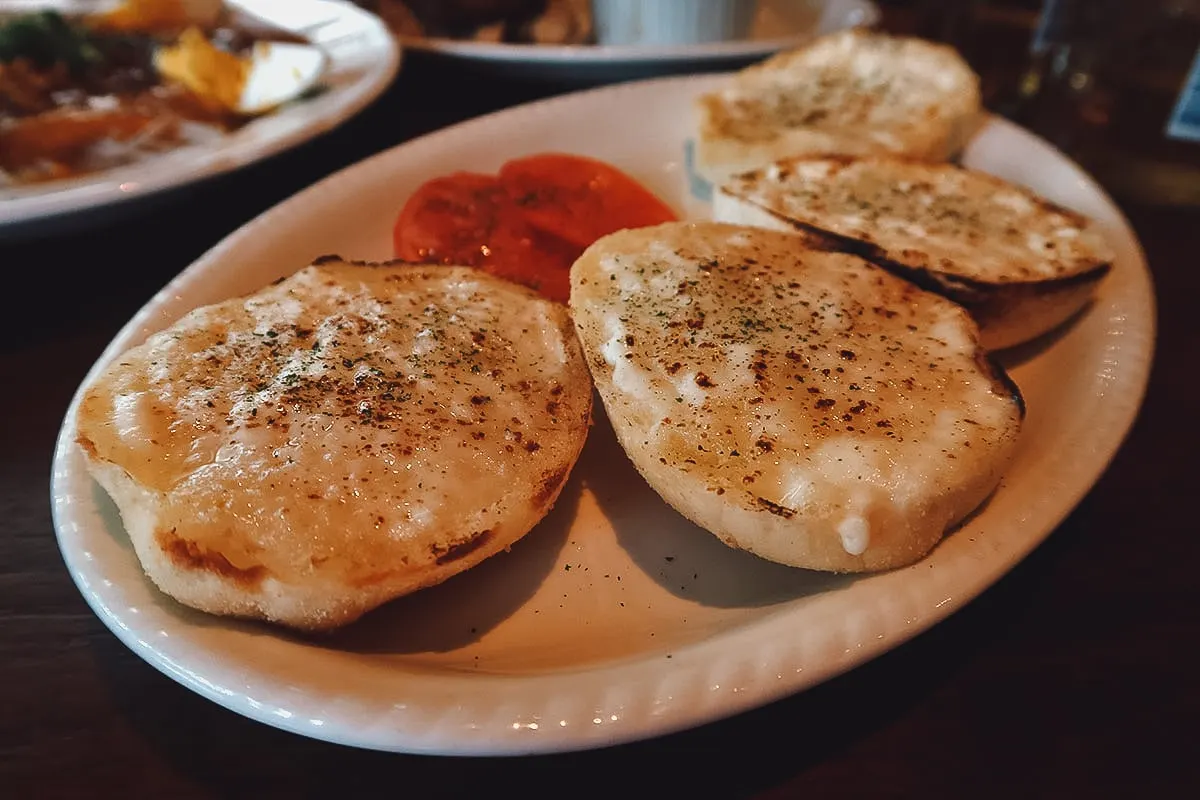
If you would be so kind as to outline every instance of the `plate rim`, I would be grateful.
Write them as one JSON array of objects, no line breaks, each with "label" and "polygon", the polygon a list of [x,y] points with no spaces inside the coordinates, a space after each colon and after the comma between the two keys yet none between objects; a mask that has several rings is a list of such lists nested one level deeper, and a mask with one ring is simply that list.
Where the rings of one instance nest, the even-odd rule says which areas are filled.
[{"label": "plate rim", "polygon": [[[153,648],[131,631],[88,585],[88,580],[65,539],[59,485],[61,465],[73,446],[70,421],[84,387],[130,335],[156,315],[162,297],[183,280],[212,268],[232,249],[283,214],[358,173],[367,173],[375,163],[396,157],[396,152],[442,136],[462,135],[461,129],[482,128],[501,118],[524,115],[580,101],[579,97],[649,91],[655,86],[674,85],[685,91],[689,83],[726,79],[727,74],[657,78],[575,92],[509,108],[461,122],[395,146],[346,167],[300,191],[240,226],[169,282],[122,327],[89,370],[68,407],[52,458],[51,501],[57,545],[74,581],[97,616],[135,654],[177,682],[228,709],[259,722],[311,738],[365,749],[421,754],[488,756],[543,754],[595,749],[666,735],[739,714],[813,687],[898,647],[951,615],[989,588],[1040,546],[1094,487],[1128,437],[1142,407],[1149,382],[1157,337],[1157,311],[1152,278],[1141,243],[1118,204],[1071,159],[1034,133],[999,117],[990,122],[1049,151],[1079,176],[1087,190],[1107,205],[1133,250],[1131,298],[1144,304],[1140,346],[1121,379],[1126,391],[1112,401],[1107,436],[1088,456],[1086,467],[1073,473],[1074,488],[1066,502],[1059,500],[1044,529],[987,566],[983,577],[957,589],[952,600],[922,615],[900,633],[859,646],[840,659],[830,659],[799,678],[792,676],[768,687],[726,696],[716,711],[709,702],[674,709],[674,713],[630,727],[547,742],[544,737],[503,737],[459,743],[394,732],[390,738],[367,733],[332,735],[231,702],[229,697],[185,667],[162,660]],[[704,646],[700,641],[673,650],[678,670],[703,671],[703,664],[688,663],[688,653]],[[528,681],[529,677],[486,675],[462,679],[497,686]],[[577,672],[601,672],[625,666],[627,662],[606,662],[556,674],[565,680]],[[728,636],[746,635],[767,622],[760,620],[728,632]],[[637,663],[648,662],[653,656],[643,656]]]},{"label": "plate rim", "polygon": [[[54,182],[44,191],[0,198],[0,233],[18,230],[23,226],[43,223],[60,217],[96,212],[240,170],[288,151],[330,132],[356,116],[381,96],[396,79],[403,61],[405,48],[379,17],[359,6],[339,0],[308,0],[317,4],[330,6],[347,18],[358,17],[374,26],[386,45],[383,59],[378,61],[357,80],[341,89],[343,100],[307,123],[285,134],[231,148],[218,147],[207,153],[208,157],[174,162],[158,159],[145,161],[136,181],[119,182],[112,178],[104,179],[115,170],[105,170],[57,190]],[[156,162],[164,167],[160,170],[153,169]],[[133,182],[134,189],[123,188]]]}]

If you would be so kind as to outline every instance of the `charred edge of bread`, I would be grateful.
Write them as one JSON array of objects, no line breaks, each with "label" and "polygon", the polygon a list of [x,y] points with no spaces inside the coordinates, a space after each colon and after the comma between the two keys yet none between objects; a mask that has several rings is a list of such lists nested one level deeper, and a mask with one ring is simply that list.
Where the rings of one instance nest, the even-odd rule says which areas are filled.
[{"label": "charred edge of bread", "polygon": [[98,451],[93,441],[85,435],[80,434],[76,438],[76,443],[85,453],[89,459],[94,460],[98,458]]},{"label": "charred edge of bread", "polygon": [[[924,290],[946,297],[964,307],[978,322],[995,316],[1013,297],[1025,294],[1041,294],[1058,289],[1064,290],[1102,279],[1112,267],[1107,262],[1079,275],[1025,283],[991,284],[908,266],[890,259],[882,248],[872,243],[839,234],[796,220],[757,204],[751,203],[761,210],[794,228],[812,248],[857,256],[910,282]],[[1019,387],[996,358],[980,345],[976,352],[976,361],[990,378],[1000,394],[1009,394],[1017,405],[1022,419],[1026,417],[1026,403]]]},{"label": "charred edge of bread", "polygon": [[399,258],[394,258],[379,260],[357,259],[351,259],[335,254],[323,254],[312,260],[311,266],[321,266],[331,264],[344,264],[363,267],[380,268],[401,266],[414,267],[435,267],[460,266],[451,262],[436,260],[414,260]]},{"label": "charred edge of bread", "polygon": [[335,254],[323,254],[312,260],[311,266],[321,266],[331,264],[345,264],[353,266],[372,267],[394,267],[398,266],[417,267],[431,267],[463,266],[455,262],[443,260],[416,260],[400,258],[392,258],[380,260],[356,259],[351,259]]},{"label": "charred edge of bread", "polygon": [[[871,242],[824,229],[786,216],[740,195],[734,195],[738,200],[752,206],[808,235],[814,245],[856,255],[893,271],[926,289],[948,295],[961,304],[981,303],[985,297],[1003,289],[1037,290],[1042,293],[1062,288],[1072,288],[1105,278],[1113,264],[1104,260],[1087,270],[1070,276],[998,283],[986,282],[922,267],[914,267],[896,259],[881,247]],[[885,159],[936,169],[940,168],[971,173],[972,177],[991,183],[999,188],[1020,190],[1032,204],[1044,212],[1061,215],[1079,228],[1086,227],[1089,221],[1084,215],[1055,203],[1035,193],[996,177],[952,162],[930,164],[927,160],[902,154],[890,154]],[[789,161],[824,161],[836,163],[843,167],[877,158],[834,153],[809,155]],[[765,169],[757,169],[735,176],[740,180],[752,180],[763,176]],[[780,177],[786,179],[791,172],[788,162],[777,166]]]},{"label": "charred edge of bread", "polygon": [[[323,254],[313,258],[309,265],[314,267],[332,264],[345,264],[354,266],[373,267],[383,267],[395,265],[406,265],[410,263],[397,259],[390,259],[378,261],[355,259],[349,259],[336,254]],[[296,273],[291,273],[279,277],[270,282],[269,286],[275,286],[292,277]]]},{"label": "charred edge of bread", "polygon": [[311,266],[321,266],[331,264],[346,264],[354,266],[373,267],[408,266],[447,266],[443,263],[431,261],[414,261],[397,258],[379,260],[351,259],[335,254],[323,254],[311,260]]},{"label": "charred edge of bread", "polygon": [[[1003,315],[1003,309],[1024,297],[1076,290],[1082,286],[1099,283],[1112,269],[1112,262],[1100,262],[1086,271],[1068,276],[1005,282],[987,282],[923,267],[916,267],[898,260],[877,244],[828,230],[787,216],[740,196],[739,201],[749,204],[794,229],[814,248],[846,253],[860,257],[926,290],[947,297],[965,308],[983,325]],[[1057,212],[1078,216],[1067,210]]]},{"label": "charred edge of bread", "polygon": [[[156,532],[156,540],[163,551],[168,554],[177,566],[213,572],[248,586],[257,586],[268,574],[265,568],[260,566],[243,569],[236,568],[219,552],[201,550],[198,545],[178,536],[175,529]],[[531,500],[535,507],[551,510],[573,467],[565,466],[545,473]],[[442,566],[465,557],[487,543],[496,534],[493,529],[476,532],[443,550],[434,549],[435,563]],[[79,434],[75,440],[91,461],[99,459],[97,448],[90,438]],[[594,423],[590,402],[581,422],[589,428]],[[391,577],[389,572],[383,577]]]},{"label": "charred edge of bread", "polygon": [[1034,281],[988,284],[933,271],[912,268],[898,262],[880,260],[880,266],[923,287],[929,285],[930,290],[941,294],[966,308],[982,328],[989,328],[1003,321],[1008,315],[1009,310],[1027,300],[1059,297],[1063,299],[1074,293],[1079,293],[1078,302],[1064,319],[1068,319],[1087,305],[1087,296],[1082,293],[1085,288],[1089,293],[1111,270],[1111,264],[1106,262],[1099,264],[1086,272],[1066,277]]},{"label": "charred edge of bread", "polygon": [[1027,407],[1021,389],[994,355],[981,346],[976,346],[975,359],[980,368],[990,379],[997,394],[1007,394],[1017,406],[1020,419],[1024,421],[1027,411]]},{"label": "charred edge of bread", "polygon": [[[361,267],[372,268],[401,267],[436,269],[457,266],[466,266],[450,261],[413,260],[398,258],[379,260],[350,259],[334,254],[324,254],[312,259],[311,266],[319,266],[333,264],[344,264]],[[542,299],[547,299],[538,292],[530,287],[498,275],[491,275],[531,297]],[[273,281],[271,285],[276,285],[291,276],[284,276]]]},{"label": "charred edge of bread", "polygon": [[434,547],[435,565],[442,566],[461,559],[480,548],[493,537],[493,532],[490,528],[472,534],[465,539],[455,543],[444,550]]},{"label": "charred edge of bread", "polygon": [[[1085,215],[1060,205],[1026,188],[986,172],[968,167],[960,161],[933,162],[921,157],[903,153],[868,154],[864,155],[830,152],[820,153],[809,153],[780,161],[772,167],[783,180],[790,177],[793,164],[815,161],[836,163],[840,167],[846,167],[861,162],[879,161],[905,164],[934,170],[941,169],[969,173],[972,179],[990,183],[1000,189],[1021,191],[1035,207],[1047,212],[1062,215],[1075,225],[1082,227],[1090,221]],[[744,172],[732,177],[741,180],[754,180],[762,177],[768,168],[763,167]],[[977,124],[982,127],[985,118]]]},{"label": "charred edge of bread", "polygon": [[196,542],[184,538],[178,535],[175,528],[155,530],[154,542],[166,557],[182,572],[212,573],[246,592],[257,593],[262,584],[270,574],[266,567],[259,565],[243,568],[236,567],[219,551],[211,550]]}]

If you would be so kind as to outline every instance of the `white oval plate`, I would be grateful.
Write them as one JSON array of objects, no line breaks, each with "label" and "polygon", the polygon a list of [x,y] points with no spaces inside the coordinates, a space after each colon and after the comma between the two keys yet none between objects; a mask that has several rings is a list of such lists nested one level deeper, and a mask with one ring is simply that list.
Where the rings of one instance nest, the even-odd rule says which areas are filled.
[{"label": "white oval plate", "polygon": [[484,42],[443,38],[401,37],[406,49],[433,53],[464,60],[486,62],[491,69],[513,74],[570,80],[594,78],[609,79],[639,77],[719,65],[731,68],[734,63],[751,61],[800,44],[816,36],[849,27],[875,25],[879,19],[879,8],[868,0],[762,0],[749,35],[745,39],[692,45],[663,46],[635,45],[530,45]]},{"label": "white oval plate", "polygon": [[[445,583],[398,600],[330,639],[307,641],[261,626],[189,612],[155,590],[144,577],[113,507],[89,477],[74,442],[73,403],[61,432],[53,465],[52,500],[59,543],[70,573],[97,614],[135,653],[184,685],[238,713],[307,736],[365,748],[440,754],[523,754],[590,748],[649,737],[712,721],[804,689],[894,647],[958,609],[1011,568],[1057,526],[1101,474],[1135,417],[1146,384],[1155,334],[1151,282],[1140,248],[1122,215],[1089,178],[1045,142],[1007,122],[991,121],[968,149],[967,162],[1029,186],[1098,220],[1120,253],[1095,305],[1063,332],[1012,360],[1012,374],[1025,393],[1029,410],[1019,457],[991,502],[924,560],[909,568],[871,576],[841,577],[785,568],[727,548],[668,508],[631,468],[601,416],[553,514],[512,549]],[[569,151],[604,159],[628,171],[690,216],[703,217],[708,207],[687,197],[684,158],[693,95],[716,86],[723,77],[695,76],[631,83],[553,99],[487,116],[399,146],[336,174],[291,198],[231,235],[157,294],[120,332],[89,374],[195,306],[249,292],[330,252],[367,260],[389,257],[392,218],[419,182],[456,170],[495,170],[507,159],[539,151]]]},{"label": "white oval plate", "polygon": [[382,20],[352,4],[335,0],[226,0],[229,6],[281,28],[305,35],[329,55],[329,69],[322,83],[328,88],[317,96],[292,103],[210,143],[185,146],[131,165],[67,180],[14,188],[0,188],[0,231],[74,212],[90,211],[241,168],[312,139],[351,118],[385,90],[396,75],[400,61],[400,48]]}]

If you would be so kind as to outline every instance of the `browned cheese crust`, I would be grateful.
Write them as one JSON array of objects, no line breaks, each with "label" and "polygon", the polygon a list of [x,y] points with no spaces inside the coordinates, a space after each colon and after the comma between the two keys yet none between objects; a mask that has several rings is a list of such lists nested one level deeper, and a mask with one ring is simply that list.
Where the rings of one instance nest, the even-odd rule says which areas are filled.
[{"label": "browned cheese crust", "polygon": [[726,543],[779,563],[821,570],[856,572],[893,568],[917,561],[994,490],[1015,451],[1023,410],[1016,388],[979,347],[977,327],[959,306],[851,255],[813,250],[795,235],[721,223],[675,223],[612,234],[589,248],[572,268],[571,307],[597,388],[623,448],[645,479],[670,505]]},{"label": "browned cheese crust", "polygon": [[583,446],[590,420],[592,387],[567,311],[525,289],[469,268],[352,264],[330,257],[254,294],[195,310],[113,361],[84,393],[76,418],[79,442],[98,481],[112,495],[146,572],[162,590],[186,605],[215,614],[263,619],[304,630],[332,629],[395,597],[444,580],[507,548],[529,531],[552,507]]}]

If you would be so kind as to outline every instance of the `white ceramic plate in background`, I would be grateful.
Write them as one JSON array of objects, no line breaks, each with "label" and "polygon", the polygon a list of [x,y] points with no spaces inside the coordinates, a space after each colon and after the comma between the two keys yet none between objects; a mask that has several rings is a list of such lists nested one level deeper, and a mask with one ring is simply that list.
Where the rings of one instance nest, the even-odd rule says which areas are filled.
[{"label": "white ceramic plate in background", "polygon": [[[727,548],[668,508],[630,466],[601,417],[554,512],[514,548],[441,585],[401,598],[329,640],[307,641],[263,626],[210,617],[185,609],[161,594],[145,579],[112,505],[90,478],[74,444],[73,404],[53,458],[52,501],[59,544],[70,573],[102,621],[138,655],[185,686],[240,714],[307,736],[367,748],[441,754],[522,754],[589,748],[650,737],[719,719],[811,686],[898,645],[958,609],[1009,570],[1057,526],[1100,476],[1135,418],[1146,383],[1155,334],[1151,283],[1139,245],[1121,214],[1088,177],[1045,142],[1010,124],[993,119],[969,147],[966,163],[1023,183],[1100,221],[1119,256],[1093,307],[1064,331],[1010,363],[1029,406],[1020,453],[998,492],[981,512],[914,566],[878,575],[841,577],[785,568]],[[248,292],[327,253],[374,260],[390,255],[392,223],[409,189],[453,170],[493,170],[509,158],[554,149],[609,160],[691,215],[704,216],[707,207],[688,198],[683,157],[693,97],[721,82],[720,76],[659,79],[569,95],[477,119],[392,149],[317,183],[234,233],[162,290],[117,336],[91,372],[195,306]]]},{"label": "white ceramic plate in background", "polygon": [[183,147],[128,166],[71,179],[15,188],[0,188],[0,234],[18,232],[22,225],[38,224],[43,231],[45,222],[61,215],[93,211],[240,168],[300,144],[339,125],[359,112],[388,87],[399,68],[400,48],[382,20],[352,4],[335,0],[227,0],[228,5],[286,30],[302,33],[327,52],[330,63],[322,84],[328,88],[320,95],[290,104],[208,144]]},{"label": "white ceramic plate in background", "polygon": [[661,46],[615,45],[611,46],[577,45],[564,46],[493,43],[443,38],[401,37],[407,49],[468,61],[484,62],[491,73],[569,81],[584,80],[596,81],[626,79],[706,69],[730,69],[788,48],[797,46],[813,37],[849,27],[875,25],[879,19],[879,8],[868,0],[762,0],[750,34],[744,39],[695,45]]}]

